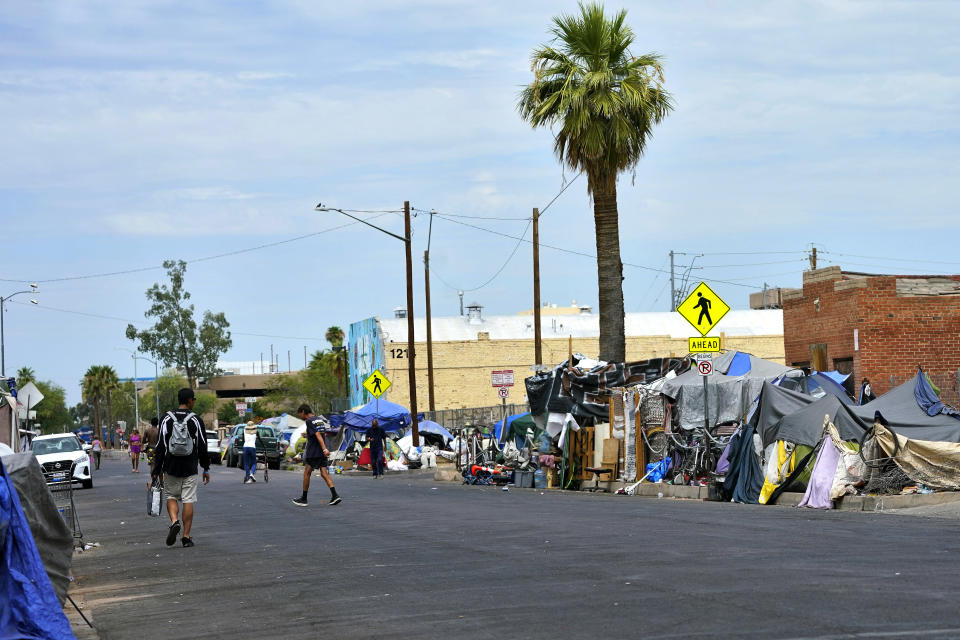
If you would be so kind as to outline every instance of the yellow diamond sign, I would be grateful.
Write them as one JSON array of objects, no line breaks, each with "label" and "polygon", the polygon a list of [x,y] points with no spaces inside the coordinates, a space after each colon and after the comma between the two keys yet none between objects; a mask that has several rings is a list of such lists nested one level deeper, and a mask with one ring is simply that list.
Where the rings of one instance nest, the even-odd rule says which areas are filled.
[{"label": "yellow diamond sign", "polygon": [[391,386],[391,382],[386,377],[378,368],[363,382],[363,387],[376,398],[379,398]]},{"label": "yellow diamond sign", "polygon": [[677,311],[704,337],[723,318],[731,308],[702,281],[681,304],[677,307]]}]

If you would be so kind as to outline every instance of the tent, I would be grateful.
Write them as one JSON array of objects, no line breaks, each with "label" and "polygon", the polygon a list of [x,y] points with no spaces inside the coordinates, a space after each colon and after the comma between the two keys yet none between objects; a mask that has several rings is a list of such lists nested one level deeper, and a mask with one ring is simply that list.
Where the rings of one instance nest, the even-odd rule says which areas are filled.
[{"label": "tent", "polygon": [[505,437],[513,437],[525,440],[528,429],[533,429],[534,434],[540,429],[536,424],[530,412],[525,413],[512,415],[507,417],[507,432],[505,436],[502,432],[503,430],[503,420],[496,422],[494,426],[494,432],[498,442],[503,442]]},{"label": "tent", "polygon": [[422,434],[425,433],[434,434],[443,436],[445,442],[449,442],[453,439],[453,435],[444,427],[438,423],[427,420],[418,422],[418,432]]},{"label": "tent", "polygon": [[[396,433],[411,424],[410,411],[400,405],[384,400],[374,399],[355,411],[349,411],[344,414],[343,425],[355,432],[364,433],[371,425],[373,420],[377,419],[380,426],[388,433]],[[422,413],[417,417],[422,421]]]},{"label": "tent", "polygon": [[[799,371],[752,355],[740,352],[728,352],[715,359],[713,372],[707,378],[709,401],[710,423],[735,422],[742,420],[760,392],[764,382],[773,380],[794,371],[798,377],[802,375]],[[692,368],[684,373],[665,380],[660,391],[665,396],[676,403],[680,428],[691,429],[702,426],[704,421],[704,376]]]}]

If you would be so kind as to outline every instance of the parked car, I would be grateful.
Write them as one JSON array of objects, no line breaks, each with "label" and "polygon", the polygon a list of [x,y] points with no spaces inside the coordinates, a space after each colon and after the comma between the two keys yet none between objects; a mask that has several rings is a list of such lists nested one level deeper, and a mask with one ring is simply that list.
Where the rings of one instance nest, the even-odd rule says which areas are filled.
[{"label": "parked car", "polygon": [[82,442],[75,434],[62,434],[41,435],[34,438],[31,444],[31,448],[42,468],[48,484],[52,484],[60,482],[79,482],[85,489],[93,488],[92,469],[88,452],[92,446]]},{"label": "parked car", "polygon": [[222,451],[219,437],[217,431],[207,430],[205,432],[207,443],[207,449],[209,462],[213,464],[220,464]]},{"label": "parked car", "polygon": [[[280,436],[271,426],[259,425],[258,432],[263,444],[257,443],[257,454],[265,454],[266,460],[270,469],[278,469],[282,458],[282,449],[279,444]],[[231,431],[226,456],[227,465],[231,467],[242,467],[243,433],[245,425],[237,425]]]}]

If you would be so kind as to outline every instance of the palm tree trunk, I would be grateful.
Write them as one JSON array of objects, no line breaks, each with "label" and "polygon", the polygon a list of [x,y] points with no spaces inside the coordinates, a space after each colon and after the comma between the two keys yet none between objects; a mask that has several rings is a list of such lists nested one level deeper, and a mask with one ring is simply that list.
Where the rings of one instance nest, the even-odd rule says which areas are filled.
[{"label": "palm tree trunk", "polygon": [[615,178],[611,180],[597,179],[590,175],[591,189],[593,194],[597,257],[598,280],[599,334],[599,358],[608,362],[625,362],[625,342],[622,264],[620,255],[617,198]]}]

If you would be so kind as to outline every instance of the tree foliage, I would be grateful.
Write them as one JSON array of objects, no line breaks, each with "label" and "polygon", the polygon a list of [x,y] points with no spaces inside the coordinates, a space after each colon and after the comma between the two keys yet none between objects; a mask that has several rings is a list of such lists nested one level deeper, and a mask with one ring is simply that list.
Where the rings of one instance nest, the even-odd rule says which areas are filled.
[{"label": "tree foliage", "polygon": [[236,401],[233,399],[228,399],[221,403],[217,410],[217,418],[221,425],[234,425],[252,419],[256,421],[273,416],[275,413],[267,402],[256,402],[247,405],[251,412],[241,416],[236,409]]},{"label": "tree foliage", "polygon": [[[165,412],[175,410],[178,406],[178,391],[189,386],[189,380],[172,369],[166,369],[161,372],[158,381],[161,418]],[[142,392],[139,399],[139,405],[141,420],[148,423],[152,417],[157,417],[155,388],[152,384],[150,390]],[[196,399],[193,412],[202,416],[213,412],[217,397],[211,393],[196,393]]]},{"label": "tree foliage", "polygon": [[217,374],[216,362],[233,344],[224,313],[204,312],[199,327],[196,322],[194,305],[190,302],[191,294],[183,288],[186,262],[169,260],[162,263],[168,274],[169,283],[161,284],[157,283],[145,292],[151,306],[145,313],[145,317],[155,319],[155,324],[151,328],[138,331],[132,324],[127,326],[126,337],[139,343],[140,350],[151,354],[164,363],[175,365],[184,371],[191,387],[196,388],[196,379]]},{"label": "tree foliage", "polygon": [[58,433],[72,429],[74,423],[70,411],[66,405],[66,392],[64,388],[51,381],[40,380],[32,368],[25,366],[19,369],[16,373],[17,387],[21,388],[29,382],[33,383],[44,397],[42,401],[30,410],[36,412],[36,417],[31,422],[31,428],[38,424],[42,433]]},{"label": "tree foliage", "polygon": [[625,352],[622,262],[620,256],[616,181],[621,171],[634,170],[645,151],[654,128],[673,108],[673,97],[665,90],[661,57],[655,54],[633,55],[634,34],[626,22],[626,11],[622,10],[607,18],[601,4],[581,4],[579,14],[555,16],[552,44],[538,46],[530,56],[534,80],[520,92],[518,107],[521,116],[534,127],[550,127],[554,134],[554,151],[561,163],[586,175],[588,192],[593,198],[598,268],[598,302],[600,333],[600,358],[609,361],[624,361]]},{"label": "tree foliage", "polygon": [[94,430],[95,436],[103,442],[103,427],[106,423],[108,427],[112,422],[111,399],[113,394],[120,386],[116,371],[110,365],[92,365],[86,372],[82,381],[83,398],[91,404],[93,408]]},{"label": "tree foliage", "polygon": [[332,399],[342,394],[342,383],[337,374],[338,370],[337,366],[338,360],[337,353],[328,351],[316,351],[311,357],[306,369],[296,372],[276,376],[268,383],[265,399],[271,408],[279,412],[295,413],[297,407],[303,403],[309,404],[316,413],[329,412]]}]

